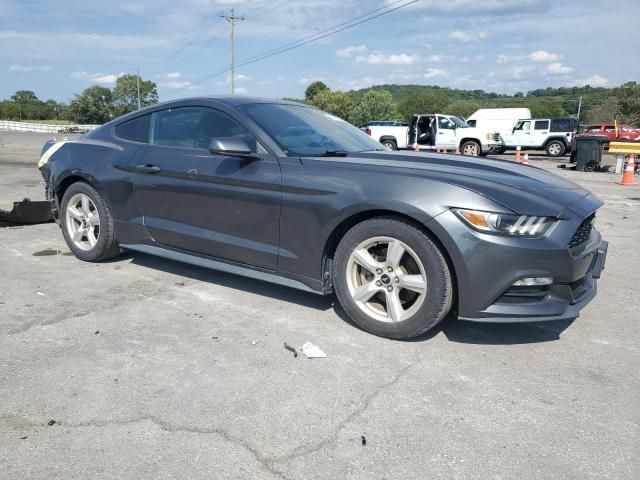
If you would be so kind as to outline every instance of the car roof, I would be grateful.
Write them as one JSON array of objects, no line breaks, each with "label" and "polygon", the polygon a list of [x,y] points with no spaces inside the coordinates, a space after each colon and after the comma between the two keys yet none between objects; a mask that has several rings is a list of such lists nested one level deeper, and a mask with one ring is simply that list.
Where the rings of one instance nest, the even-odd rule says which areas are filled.
[{"label": "car roof", "polygon": [[162,103],[164,104],[168,104],[181,102],[186,100],[191,101],[201,100],[204,102],[211,101],[211,100],[233,106],[238,106],[248,104],[262,103],[265,104],[274,104],[305,105],[302,101],[299,102],[295,101],[272,98],[258,97],[238,95],[219,95],[214,96],[207,96],[187,97]]}]

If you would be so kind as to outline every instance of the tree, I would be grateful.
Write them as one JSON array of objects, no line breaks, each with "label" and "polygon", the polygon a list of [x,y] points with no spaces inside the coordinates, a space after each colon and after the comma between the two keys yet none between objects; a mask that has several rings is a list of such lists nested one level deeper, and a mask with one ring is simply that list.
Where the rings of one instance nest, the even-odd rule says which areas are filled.
[{"label": "tree", "polygon": [[373,89],[366,92],[359,104],[354,108],[349,121],[355,125],[360,125],[372,120],[392,120],[397,118],[398,114],[396,105],[390,92],[382,89]]},{"label": "tree", "polygon": [[620,103],[620,110],[626,123],[634,124],[635,125],[640,124],[640,84],[634,81],[630,81],[618,87],[613,89],[613,93]]},{"label": "tree", "polygon": [[567,113],[562,106],[557,103],[550,101],[540,101],[532,104],[531,108],[532,118],[542,118],[559,117],[566,116]]},{"label": "tree", "polygon": [[317,81],[310,84],[305,91],[305,100],[310,101],[314,96],[323,91],[330,91],[329,87],[321,81]]},{"label": "tree", "polygon": [[403,119],[408,120],[416,113],[425,114],[444,113],[449,100],[442,94],[434,92],[425,92],[412,95],[400,104],[399,110]]},{"label": "tree", "polygon": [[69,106],[68,111],[68,115],[70,119],[78,123],[85,124],[99,124],[104,123],[110,120],[114,113],[112,91],[105,87],[97,86],[93,86],[84,90],[81,95],[76,95]]},{"label": "tree", "polygon": [[524,93],[520,91],[519,91],[514,94],[515,99],[516,98],[522,98],[524,97]]},{"label": "tree", "polygon": [[10,98],[17,103],[24,104],[34,102],[38,102],[40,101],[33,91],[27,90],[19,90]]},{"label": "tree", "polygon": [[348,121],[351,117],[355,105],[349,96],[342,92],[334,92],[328,89],[327,90],[323,90],[313,96],[308,102],[308,103],[334,115]]},{"label": "tree", "polygon": [[446,113],[464,118],[468,117],[475,112],[480,108],[480,104],[474,101],[468,100],[458,100],[446,106]]},{"label": "tree", "polygon": [[609,97],[608,99],[588,110],[585,115],[589,122],[596,123],[613,123],[616,115],[620,112],[621,108],[619,100],[615,97]]},{"label": "tree", "polygon": [[138,80],[139,78],[140,96],[140,100],[141,108],[158,103],[158,98],[157,87],[155,82],[149,80],[145,81],[138,77],[138,75],[126,74],[117,78],[113,93],[114,113],[117,115],[122,115],[138,109]]}]

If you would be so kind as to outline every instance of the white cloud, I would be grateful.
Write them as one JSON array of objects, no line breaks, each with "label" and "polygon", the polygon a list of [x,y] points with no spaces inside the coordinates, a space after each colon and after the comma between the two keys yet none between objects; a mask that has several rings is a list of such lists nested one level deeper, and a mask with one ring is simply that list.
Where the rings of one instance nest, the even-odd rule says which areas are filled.
[{"label": "white cloud", "polygon": [[507,55],[502,54],[497,56],[496,61],[497,64],[505,64],[509,62],[509,59]]},{"label": "white cloud", "polygon": [[608,79],[598,74],[594,74],[587,78],[583,79],[577,79],[572,82],[572,85],[578,86],[582,86],[589,85],[593,87],[600,87],[605,86],[609,83]]},{"label": "white cloud", "polygon": [[236,74],[235,77],[236,82],[241,81],[249,81],[253,78],[251,76],[243,74]]},{"label": "white cloud", "polygon": [[547,67],[547,71],[551,74],[568,74],[572,72],[573,68],[569,66],[563,64],[559,62],[553,62],[555,63],[550,63]]},{"label": "white cloud", "polygon": [[9,67],[8,71],[12,73],[27,73],[36,72],[45,73],[51,70],[51,67],[47,65],[41,66],[25,66],[18,64],[13,64]]},{"label": "white cloud", "polygon": [[91,80],[93,83],[106,84],[115,84],[119,77],[125,74],[123,71],[118,74],[106,74],[98,73],[91,76]]},{"label": "white cloud", "polygon": [[310,77],[304,77],[299,79],[298,82],[301,85],[308,85],[316,81],[320,81],[325,82],[324,78],[318,77],[308,76]]},{"label": "white cloud", "polygon": [[536,62],[556,62],[560,59],[559,55],[543,50],[537,50],[528,55],[529,60]]},{"label": "white cloud", "polygon": [[172,81],[165,84],[164,85],[169,88],[174,89],[183,89],[192,87],[192,83],[189,81]]},{"label": "white cloud", "polygon": [[355,58],[356,62],[365,63],[372,65],[379,65],[383,64],[394,65],[412,65],[418,62],[419,59],[417,55],[409,55],[404,53],[390,54],[385,54],[379,51],[375,51],[370,54],[365,56],[358,56]]},{"label": "white cloud", "polygon": [[458,41],[464,43],[469,43],[476,42],[487,37],[485,32],[472,32],[454,31],[449,34],[450,38]]},{"label": "white cloud", "polygon": [[527,72],[528,73],[532,71],[534,66],[530,65],[524,65],[522,66],[517,66],[513,67],[510,74],[510,78],[517,80],[523,79],[523,78]]},{"label": "white cloud", "polygon": [[71,73],[70,77],[74,79],[81,79],[86,78],[89,74],[85,71],[78,71]]},{"label": "white cloud", "polygon": [[181,72],[177,72],[179,71],[175,72],[172,72],[167,74],[166,77],[170,79],[177,79],[182,77]]},{"label": "white cloud", "polygon": [[428,68],[424,74],[424,78],[427,79],[447,76],[447,74],[444,70],[435,68]]},{"label": "white cloud", "polygon": [[361,45],[357,46],[352,46],[336,50],[336,56],[340,58],[351,58],[357,54],[361,54],[367,51],[366,45]]}]

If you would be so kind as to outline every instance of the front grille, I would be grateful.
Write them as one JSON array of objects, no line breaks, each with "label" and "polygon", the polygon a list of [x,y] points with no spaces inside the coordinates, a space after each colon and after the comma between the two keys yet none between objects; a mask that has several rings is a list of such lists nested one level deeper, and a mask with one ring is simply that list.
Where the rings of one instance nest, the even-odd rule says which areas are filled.
[{"label": "front grille", "polygon": [[494,133],[493,135],[493,139],[495,142],[499,142],[501,140],[500,135],[499,133]]},{"label": "front grille", "polygon": [[595,214],[593,214],[583,220],[572,237],[568,245],[570,249],[575,248],[587,242],[590,238],[593,227],[593,222],[595,218]]}]

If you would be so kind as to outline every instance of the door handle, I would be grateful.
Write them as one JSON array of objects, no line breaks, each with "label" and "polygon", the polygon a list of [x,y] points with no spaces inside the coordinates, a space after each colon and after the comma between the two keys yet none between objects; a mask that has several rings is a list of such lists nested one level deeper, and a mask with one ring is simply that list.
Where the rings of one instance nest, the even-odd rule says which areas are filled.
[{"label": "door handle", "polygon": [[135,167],[135,171],[143,173],[155,174],[161,171],[160,167],[156,165],[146,164],[142,164]]}]

